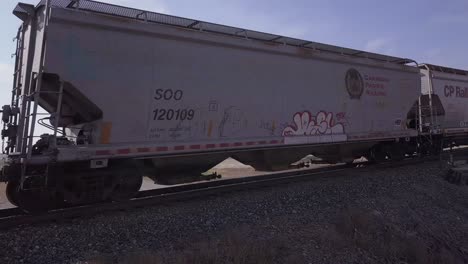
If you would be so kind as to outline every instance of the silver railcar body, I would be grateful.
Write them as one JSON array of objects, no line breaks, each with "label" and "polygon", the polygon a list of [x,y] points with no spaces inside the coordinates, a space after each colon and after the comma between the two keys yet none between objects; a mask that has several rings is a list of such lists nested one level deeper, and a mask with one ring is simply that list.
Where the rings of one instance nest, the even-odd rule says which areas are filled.
[{"label": "silver railcar body", "polygon": [[[120,163],[130,161],[152,178],[183,174],[190,170],[197,175],[229,156],[260,169],[282,168],[308,154],[313,154],[329,161],[350,161],[363,155],[375,156],[376,146],[383,156],[403,155],[413,150],[400,150],[389,143],[410,142],[419,135],[417,128],[407,125],[417,119],[417,111],[411,110],[420,93],[421,81],[419,68],[408,65],[412,60],[370,53],[307,41],[90,1],[48,0],[37,6],[19,4],[14,13],[23,20],[18,36],[17,68],[12,103],[4,113],[10,163],[22,169],[4,170],[5,180],[20,179],[20,191],[32,174],[40,175],[59,170],[67,180],[55,173],[52,189],[65,193],[65,200],[79,200],[76,191],[56,186],[84,185],[77,179],[88,172],[98,180],[101,175],[112,175],[123,168]],[[53,130],[35,143],[34,134],[37,119],[43,125]],[[37,106],[44,108],[51,115],[44,118],[38,117]],[[128,183],[129,187],[138,185],[136,174],[128,170],[133,182]],[[108,188],[115,189],[120,185],[114,184]]]}]

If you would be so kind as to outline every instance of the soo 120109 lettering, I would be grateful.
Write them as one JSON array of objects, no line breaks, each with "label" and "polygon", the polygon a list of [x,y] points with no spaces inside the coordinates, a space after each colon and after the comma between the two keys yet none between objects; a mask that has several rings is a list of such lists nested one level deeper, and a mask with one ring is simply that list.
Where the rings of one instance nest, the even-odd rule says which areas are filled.
[{"label": "soo 120109 lettering", "polygon": [[195,111],[192,109],[156,109],[153,111],[154,115],[153,120],[157,120],[161,121],[168,120],[166,121],[176,120],[180,121],[189,120],[193,120],[193,119],[195,115]]},{"label": "soo 120109 lettering", "polygon": [[[166,109],[158,108],[153,111],[154,115],[153,116],[153,120],[166,121],[176,120],[178,121],[193,120],[195,115],[195,110],[191,109]],[[161,100],[168,101],[172,100],[179,101],[183,99],[183,90],[161,89],[156,89],[154,99],[158,101]]]}]

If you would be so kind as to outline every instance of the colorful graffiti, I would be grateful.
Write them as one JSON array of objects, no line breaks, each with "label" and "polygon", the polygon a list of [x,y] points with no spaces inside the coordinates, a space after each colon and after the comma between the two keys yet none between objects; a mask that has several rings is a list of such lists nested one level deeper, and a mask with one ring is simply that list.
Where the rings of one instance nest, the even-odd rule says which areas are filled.
[{"label": "colorful graffiti", "polygon": [[294,115],[293,118],[294,123],[288,126],[283,130],[282,135],[285,136],[322,135],[340,134],[344,134],[345,130],[342,123],[335,123],[333,117],[333,113],[329,112],[319,111],[315,117],[308,110],[303,112],[299,112]]}]

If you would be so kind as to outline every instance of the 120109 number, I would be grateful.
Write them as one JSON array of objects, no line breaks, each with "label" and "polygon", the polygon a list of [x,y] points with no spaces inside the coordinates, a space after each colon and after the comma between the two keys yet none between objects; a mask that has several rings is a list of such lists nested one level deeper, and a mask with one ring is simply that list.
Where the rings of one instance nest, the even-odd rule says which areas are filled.
[{"label": "120109 number", "polygon": [[171,120],[178,120],[182,121],[187,120],[193,120],[195,115],[195,111],[192,109],[156,109],[152,112],[154,113],[153,120],[159,120],[161,121],[166,120],[170,121]]}]

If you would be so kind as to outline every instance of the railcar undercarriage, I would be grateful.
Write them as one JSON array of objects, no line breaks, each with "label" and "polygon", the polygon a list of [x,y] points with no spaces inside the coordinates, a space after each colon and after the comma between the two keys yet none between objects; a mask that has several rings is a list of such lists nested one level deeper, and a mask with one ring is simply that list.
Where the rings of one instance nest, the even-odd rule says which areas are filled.
[{"label": "railcar undercarriage", "polygon": [[57,164],[51,163],[44,165],[28,165],[24,179],[18,176],[21,174],[21,166],[7,166],[5,172],[10,179],[7,184],[6,194],[8,199],[12,204],[21,208],[29,212],[36,212],[45,211],[70,205],[90,204],[94,203],[110,201],[121,201],[130,199],[139,191],[142,184],[142,175],[133,160],[116,160],[110,162],[108,167],[103,169],[85,169],[89,166],[88,162],[78,162]]},{"label": "railcar undercarriage", "polygon": [[[321,147],[314,146],[306,147],[247,151],[197,156],[155,158],[147,159],[109,159],[107,166],[102,168],[90,168],[89,161],[69,162],[62,163],[50,162],[43,164],[23,166],[19,163],[11,163],[3,168],[4,180],[8,181],[6,193],[10,202],[28,212],[40,212],[71,205],[78,205],[114,201],[121,201],[131,199],[141,188],[143,176],[148,176],[160,184],[169,185],[213,179],[213,177],[201,175],[206,171],[218,163],[231,156],[244,163],[252,165],[258,170],[270,171],[289,168],[290,164],[309,154],[313,154],[330,163],[345,162],[364,156],[370,161],[379,162],[404,159],[417,153],[423,153],[427,155],[438,153],[437,146],[422,145],[418,148],[418,139],[414,138],[407,141],[388,141],[377,144],[373,143],[325,145]],[[33,157],[40,157],[51,152],[47,143],[51,141],[50,136],[44,136],[34,145],[35,153]],[[72,143],[62,139],[64,145]]]}]

